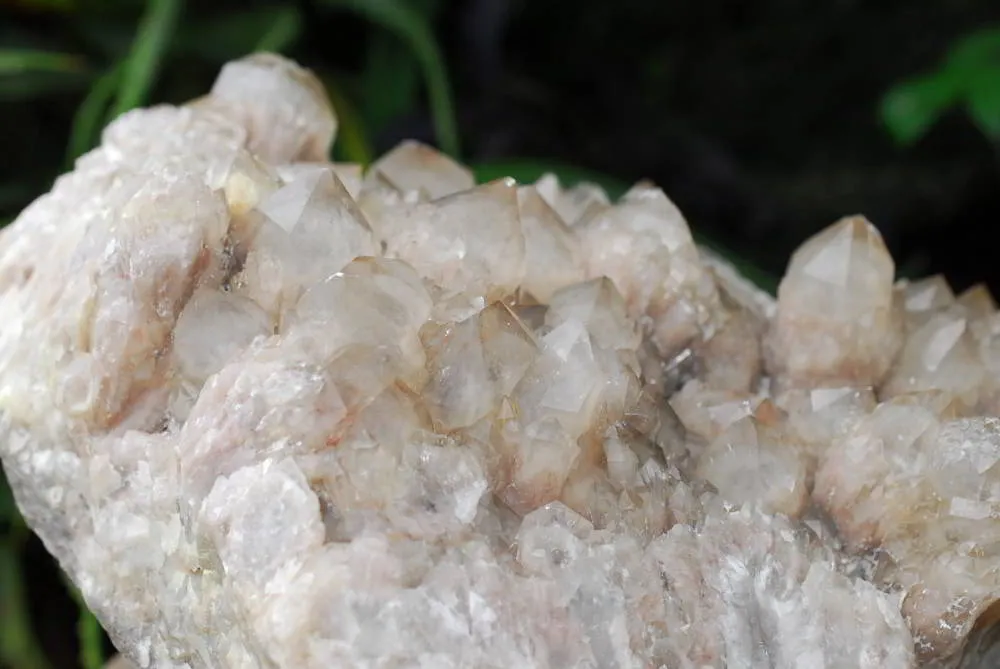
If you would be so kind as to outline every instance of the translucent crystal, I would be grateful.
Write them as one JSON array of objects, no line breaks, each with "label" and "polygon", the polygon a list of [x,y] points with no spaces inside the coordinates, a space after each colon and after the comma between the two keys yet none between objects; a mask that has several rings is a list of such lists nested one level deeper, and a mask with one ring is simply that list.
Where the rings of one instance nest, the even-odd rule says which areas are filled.
[{"label": "translucent crystal", "polygon": [[574,226],[593,210],[611,204],[608,195],[600,186],[587,182],[581,182],[568,189],[564,189],[555,175],[551,173],[546,173],[536,182],[535,187],[539,194],[567,225]]},{"label": "translucent crystal", "polygon": [[756,319],[746,310],[732,310],[725,314],[725,321],[708,340],[695,347],[694,351],[699,363],[699,376],[709,387],[732,390],[738,392],[749,392],[756,388],[762,372],[761,339],[762,329]]},{"label": "translucent crystal", "polygon": [[944,276],[936,275],[925,279],[904,283],[902,289],[907,322],[907,329],[912,330],[922,325],[937,312],[955,304],[956,298]]},{"label": "translucent crystal", "polygon": [[875,394],[872,389],[848,387],[819,388],[810,389],[791,389],[776,398],[776,403],[787,414],[787,427],[803,445],[807,453],[810,476],[827,449],[847,434],[859,420],[871,413],[877,405]]},{"label": "translucent crystal", "polygon": [[321,160],[326,158],[336,133],[337,122],[322,85],[312,73],[287,60],[271,54],[255,54],[244,59],[225,64],[211,91],[211,98],[226,104],[225,111],[234,115],[248,129],[248,148],[259,157],[273,164],[278,164],[300,160]]},{"label": "translucent crystal", "polygon": [[255,338],[272,334],[274,326],[265,312],[253,302],[239,296],[212,289],[201,289],[194,294],[180,314],[173,334],[174,350],[179,371],[189,379],[198,382],[203,382],[253,342]]},{"label": "translucent crystal", "polygon": [[[817,478],[814,497],[834,517],[839,531],[853,549],[880,548],[893,558],[876,576],[882,583],[903,589],[902,609],[915,639],[918,659],[928,666],[956,666],[974,630],[984,630],[996,624],[990,610],[1000,598],[1000,577],[996,565],[996,548],[1000,539],[997,509],[1000,502],[1000,420],[992,418],[959,419],[941,423],[923,407],[894,403],[880,405],[870,417],[860,422],[840,446],[829,450]],[[976,649],[968,660],[973,663],[982,649]]]},{"label": "translucent crystal", "polygon": [[606,276],[612,280],[625,299],[630,316],[640,321],[663,357],[670,358],[691,341],[713,333],[718,321],[718,296],[712,276],[702,263],[686,222],[680,212],[661,190],[646,184],[638,184],[614,206],[595,209],[576,226],[581,239],[587,275],[592,278]]},{"label": "translucent crystal", "polygon": [[[318,360],[331,360],[341,350],[352,345],[385,347],[405,358],[408,367],[419,369],[425,365],[424,350],[418,336],[420,329],[428,319],[432,303],[421,281],[411,268],[400,262],[381,258],[359,258],[350,263],[341,271],[308,289],[298,301],[286,322],[289,338],[302,343]],[[345,311],[353,314],[351,319],[340,318]]]},{"label": "translucent crystal", "polygon": [[966,309],[972,319],[980,319],[985,318],[997,312],[997,304],[986,285],[982,284],[975,284],[966,290],[957,297],[957,302]]},{"label": "translucent crystal", "polygon": [[979,388],[983,381],[983,366],[975,343],[968,329],[968,321],[961,312],[947,311],[933,315],[919,328],[909,336],[895,364],[880,390],[880,395],[885,398],[897,396],[905,393],[938,390],[952,394],[956,399],[969,408],[975,407],[979,399]]},{"label": "translucent crystal", "polygon": [[716,390],[705,386],[700,380],[694,379],[684,385],[682,389],[670,398],[670,405],[675,411],[689,433],[707,441],[714,440],[721,432],[734,423],[755,413],[761,402],[761,398],[744,393],[726,390]]},{"label": "translucent crystal", "polygon": [[583,324],[596,344],[603,348],[613,350],[619,349],[636,350],[640,342],[640,336],[633,321],[628,318],[623,299],[609,279],[602,278],[576,284],[559,291],[552,296],[545,318],[546,327],[554,329],[569,321],[576,321]]},{"label": "translucent crystal", "polygon": [[580,261],[579,242],[565,224],[532,186],[518,188],[518,200],[521,225],[525,240],[525,274],[521,287],[539,302],[547,303],[555,291],[582,281],[584,276]]},{"label": "translucent crystal", "polygon": [[430,280],[447,295],[486,296],[488,302],[514,292],[523,278],[525,246],[518,213],[516,185],[510,180],[501,180],[429,203],[423,203],[392,209],[373,224],[386,245],[385,254],[408,262],[424,277]]},{"label": "translucent crystal", "polygon": [[766,342],[767,369],[789,386],[838,385],[874,386],[886,375],[902,340],[902,318],[894,301],[893,280],[894,264],[878,231],[863,217],[850,217],[830,226],[807,241],[793,255],[779,289],[778,308]]},{"label": "translucent crystal", "polygon": [[471,189],[476,183],[471,171],[448,157],[430,147],[415,141],[408,140],[403,142],[373,163],[369,169],[366,178],[370,184],[374,180],[385,183],[400,191],[420,191],[430,199],[436,199]]},{"label": "translucent crystal", "polygon": [[748,415],[728,425],[701,453],[698,460],[697,475],[715,486],[724,498],[738,505],[757,503],[768,513],[780,513],[794,518],[804,511],[808,495],[806,476],[807,472],[801,446],[776,425],[772,425]]},{"label": "translucent crystal", "polygon": [[331,170],[353,199],[357,200],[362,188],[363,169],[361,165],[349,163],[299,162],[278,166],[276,170],[281,179],[287,184],[292,182],[301,177],[310,176],[319,171]]},{"label": "translucent crystal", "polygon": [[288,184],[261,201],[257,208],[265,220],[249,248],[245,267],[235,282],[240,292],[258,303],[276,319],[293,306],[305,289],[333,275],[357,257],[376,255],[377,243],[366,220],[331,170],[317,170]]}]

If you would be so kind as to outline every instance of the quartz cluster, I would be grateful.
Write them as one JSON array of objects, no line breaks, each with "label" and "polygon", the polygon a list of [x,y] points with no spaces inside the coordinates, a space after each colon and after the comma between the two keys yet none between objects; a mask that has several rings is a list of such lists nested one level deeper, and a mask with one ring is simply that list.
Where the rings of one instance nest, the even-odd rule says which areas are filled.
[{"label": "quartz cluster", "polygon": [[642,182],[614,203],[593,184],[565,188],[551,175],[527,185],[508,179],[477,185],[470,170],[424,145],[406,141],[367,168],[325,161],[337,124],[320,86],[306,69],[265,53],[226,65],[209,95],[186,106],[131,111],[107,127],[102,142],[0,235],[0,457],[26,519],[74,580],[122,652],[140,668],[613,668],[794,667],[831,669],[992,666],[1000,597],[1000,418],[1000,314],[983,288],[955,296],[942,278],[900,283],[878,231],[862,217],[846,218],[809,240],[793,256],[775,301],[694,242],[685,217],[660,189]]}]

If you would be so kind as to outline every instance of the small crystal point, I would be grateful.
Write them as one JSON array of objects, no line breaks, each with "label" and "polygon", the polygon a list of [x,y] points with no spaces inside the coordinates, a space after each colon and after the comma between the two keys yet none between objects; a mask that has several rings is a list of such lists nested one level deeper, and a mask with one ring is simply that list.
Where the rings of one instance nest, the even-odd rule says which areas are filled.
[{"label": "small crystal point", "polygon": [[894,264],[878,231],[863,217],[856,216],[843,219],[808,240],[794,253],[778,293],[778,309],[765,342],[767,369],[787,386],[829,384],[867,386],[876,385],[888,370],[902,341],[903,316],[893,288]]},{"label": "small crystal point", "polygon": [[443,294],[450,297],[500,299],[515,292],[524,274],[525,245],[518,212],[516,187],[509,180],[499,180],[428,203],[421,203],[387,211],[377,224],[379,233],[386,242],[386,255],[404,260],[439,287]]},{"label": "small crystal point", "polygon": [[974,285],[967,289],[957,297],[957,302],[969,311],[970,317],[978,319],[987,317],[997,312],[997,304],[988,287],[984,284],[979,283]]},{"label": "small crystal point", "polygon": [[984,374],[983,364],[976,344],[970,331],[968,321],[961,311],[949,310],[936,313],[908,337],[893,367],[880,389],[880,397],[889,398],[912,392],[943,391],[951,394],[971,410],[977,405]]},{"label": "small crystal point", "polygon": [[272,54],[262,53],[225,64],[212,89],[211,98],[228,104],[227,111],[231,110],[242,121],[249,132],[248,149],[273,165],[299,160],[321,160],[326,158],[336,133],[337,122],[322,85],[312,73],[284,58]]},{"label": "small crystal point", "polygon": [[520,219],[525,241],[525,275],[521,287],[541,303],[547,303],[555,291],[582,281],[584,277],[580,256],[579,240],[540,195],[535,187],[527,186],[518,188],[518,199]]},{"label": "small crystal point", "polygon": [[411,140],[405,140],[370,166],[368,173],[368,182],[377,179],[402,192],[413,191],[421,191],[430,199],[436,199],[471,189],[475,186],[475,180],[470,170],[459,164],[447,156],[424,144]]},{"label": "small crystal point", "polygon": [[265,220],[249,247],[246,263],[236,283],[242,292],[279,318],[293,306],[303,291],[331,276],[357,257],[376,255],[378,244],[365,218],[331,170],[323,169],[303,176],[277,190],[262,200],[257,209]]},{"label": "small crystal point", "polygon": [[687,223],[677,208],[662,191],[647,184],[637,184],[615,205],[594,209],[576,227],[581,239],[584,261],[589,278],[609,277],[624,297],[631,317],[641,322],[663,358],[671,358],[691,342],[711,335],[719,322],[719,296],[710,272],[702,263]]},{"label": "small crystal point", "polygon": [[568,189],[563,188],[557,176],[551,173],[545,173],[534,185],[539,194],[567,225],[574,226],[589,215],[594,210],[610,204],[608,196],[604,189],[595,184],[587,182],[581,182]]}]

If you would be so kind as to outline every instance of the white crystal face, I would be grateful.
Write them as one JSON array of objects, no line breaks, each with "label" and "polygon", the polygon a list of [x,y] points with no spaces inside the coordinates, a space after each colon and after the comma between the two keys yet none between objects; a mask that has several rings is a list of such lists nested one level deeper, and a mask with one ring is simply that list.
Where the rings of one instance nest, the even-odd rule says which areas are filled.
[{"label": "white crystal face", "polygon": [[682,214],[662,190],[642,182],[616,203],[593,184],[565,188],[551,174],[530,185],[505,179],[477,186],[468,168],[424,145],[406,141],[367,168],[327,161],[337,124],[320,85],[306,70],[275,55],[257,55],[226,65],[209,95],[188,106],[136,110],[109,125],[101,143],[0,235],[0,457],[24,516],[69,573],[124,654],[142,668],[436,668],[822,667],[826,669],[993,666],[1000,581],[1000,327],[996,304],[981,286],[957,296],[942,278],[894,284],[894,263],[874,226],[861,217],[845,218],[809,240],[793,255],[776,302],[696,244]]}]

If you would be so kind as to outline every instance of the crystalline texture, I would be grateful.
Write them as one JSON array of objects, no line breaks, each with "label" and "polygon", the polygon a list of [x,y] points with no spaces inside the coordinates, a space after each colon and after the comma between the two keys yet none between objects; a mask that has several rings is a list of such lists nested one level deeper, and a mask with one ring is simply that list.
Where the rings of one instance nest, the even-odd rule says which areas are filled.
[{"label": "crystalline texture", "polygon": [[406,141],[367,168],[327,161],[337,123],[315,77],[276,55],[257,55],[226,65],[210,94],[189,106],[130,111],[106,128],[101,143],[0,235],[0,457],[22,513],[71,577],[125,656],[142,669],[390,667],[589,669],[596,667],[877,667],[952,666],[996,656],[998,421],[973,414],[997,406],[1000,328],[993,299],[980,287],[955,299],[942,285],[892,284],[892,262],[869,223],[850,218],[805,244],[794,257],[776,303],[694,242],[685,219],[662,191],[641,183],[616,203],[590,183],[565,188],[550,175],[529,186],[506,179],[476,186],[470,170],[427,146]]},{"label": "crystalline texture", "polygon": [[680,212],[661,190],[642,183],[629,191],[617,205],[593,210],[578,225],[588,277],[608,276],[625,298],[630,315],[642,323],[661,354],[669,358],[693,340],[712,334],[718,323],[718,294],[711,276],[702,263],[686,222]]},{"label": "crystalline texture", "polygon": [[519,187],[518,196],[520,219],[525,241],[525,274],[522,284],[523,290],[542,303],[547,303],[555,291],[582,281],[584,277],[580,261],[579,241],[534,187]]},{"label": "crystalline texture", "polygon": [[305,287],[333,275],[356,257],[376,255],[377,245],[367,221],[331,170],[318,170],[301,177],[266,197],[256,207],[263,220],[243,269],[234,282],[240,292],[252,299],[278,320],[295,304]]},{"label": "crystalline texture", "polygon": [[957,664],[968,638],[977,625],[988,628],[993,622],[989,611],[1000,598],[1000,577],[995,550],[1000,537],[997,512],[1000,502],[1000,419],[981,417],[940,422],[926,408],[896,402],[880,406],[871,417],[860,422],[846,438],[828,452],[816,479],[815,499],[830,513],[851,550],[878,548],[891,557],[891,563],[877,575],[880,581],[903,589],[902,609],[915,638],[918,657],[934,666]]},{"label": "crystalline texture", "polygon": [[[697,475],[716,487],[724,498],[738,505],[751,503],[760,505],[765,511],[795,517],[804,511],[807,498],[806,476],[807,472],[801,445],[775,425],[751,416],[747,416],[730,423],[699,455]],[[766,408],[758,412],[766,417]]]}]

